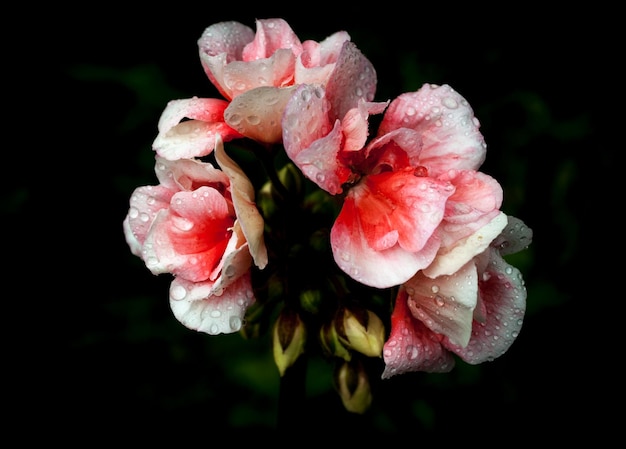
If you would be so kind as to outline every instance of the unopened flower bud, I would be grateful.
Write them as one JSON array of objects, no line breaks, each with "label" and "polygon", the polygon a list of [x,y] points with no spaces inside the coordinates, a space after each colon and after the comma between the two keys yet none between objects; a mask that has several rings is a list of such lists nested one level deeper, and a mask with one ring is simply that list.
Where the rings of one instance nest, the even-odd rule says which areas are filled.
[{"label": "unopened flower bud", "polygon": [[300,355],[304,352],[306,340],[306,327],[296,312],[290,309],[284,309],[278,317],[275,323],[273,333],[273,354],[275,362],[282,378],[287,368],[294,364]]},{"label": "unopened flower bud", "polygon": [[372,394],[368,376],[362,363],[357,360],[350,362],[342,362],[336,370],[334,379],[335,387],[341,398],[344,407],[350,412],[362,414],[368,410],[372,401]]},{"label": "unopened flower bud", "polygon": [[271,217],[275,215],[279,209],[277,204],[272,195],[272,190],[273,190],[271,182],[267,181],[258,192],[256,199],[257,206],[262,213],[266,220]]},{"label": "unopened flower bud", "polygon": [[294,195],[301,195],[303,191],[303,176],[299,169],[292,163],[288,163],[278,171],[278,175],[279,179],[283,185],[290,194]]},{"label": "unopened flower bud", "polygon": [[320,305],[322,301],[322,293],[318,290],[306,290],[301,293],[299,298],[302,309],[307,312],[316,315],[319,311]]},{"label": "unopened flower bud", "polygon": [[359,309],[345,309],[343,315],[343,329],[342,336],[346,341],[346,345],[351,349],[370,357],[381,357],[382,351],[385,340],[385,330],[383,322],[376,314],[369,310]]},{"label": "unopened flower bud", "polygon": [[347,361],[351,360],[352,355],[351,353],[342,342],[342,340],[338,334],[334,321],[324,324],[320,331],[320,342],[323,349],[328,355],[341,358]]}]

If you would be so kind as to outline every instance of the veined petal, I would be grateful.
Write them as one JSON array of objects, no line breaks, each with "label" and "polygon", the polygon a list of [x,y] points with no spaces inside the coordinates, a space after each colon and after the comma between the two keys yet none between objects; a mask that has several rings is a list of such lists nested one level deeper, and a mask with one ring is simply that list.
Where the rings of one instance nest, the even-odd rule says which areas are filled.
[{"label": "veined petal", "polygon": [[278,18],[272,18],[268,19],[256,19],[256,33],[254,38],[251,42],[247,44],[243,50],[242,57],[242,61],[251,61],[270,57],[276,52],[281,49],[288,49],[296,56],[302,52],[302,45],[299,39],[288,23],[284,19]]},{"label": "veined petal", "polygon": [[361,151],[366,143],[369,133],[369,123],[368,119],[371,114],[378,114],[383,112],[388,103],[386,102],[371,102],[359,101],[356,107],[349,110],[341,120],[342,130],[344,138],[344,142],[342,148],[343,152]]},{"label": "veined petal", "polygon": [[155,173],[161,185],[175,192],[181,190],[192,191],[203,185],[206,186],[212,186],[220,190],[229,185],[230,181],[227,175],[221,170],[215,168],[212,164],[195,159],[183,159],[172,161],[156,156]]},{"label": "veined petal", "polygon": [[[349,208],[342,212],[342,220],[358,220],[359,226],[368,244],[375,250],[384,250],[396,244],[410,252],[420,251],[438,227],[443,217],[446,200],[454,191],[451,185],[431,178],[415,176],[413,169],[365,176],[362,181],[351,189],[346,200],[353,199],[356,215],[351,217],[348,213]],[[393,234],[394,239],[388,239]]]},{"label": "veined petal", "polygon": [[386,365],[381,378],[386,379],[399,374],[421,371],[435,373],[449,372],[454,366],[455,362],[452,354],[442,346],[441,341],[443,337],[431,331],[423,323],[412,316],[407,303],[407,292],[402,286],[397,297],[391,319],[391,330],[389,338],[385,343],[383,349],[383,358]]},{"label": "veined petal", "polygon": [[501,232],[507,224],[507,218],[506,214],[499,212],[491,221],[466,238],[456,242],[454,246],[440,249],[441,250],[431,265],[424,269],[423,272],[426,276],[433,278],[443,275],[450,275],[458,270],[475,256],[483,252],[489,245]]},{"label": "veined petal", "polygon": [[345,41],[342,46],[335,68],[326,85],[327,96],[331,105],[332,117],[340,119],[344,117],[348,110],[356,107],[360,101],[371,102],[374,98],[377,85],[377,75],[373,65],[361,52],[352,41]]},{"label": "veined petal", "polygon": [[291,50],[287,49],[279,49],[272,55],[265,59],[246,61],[234,61],[226,65],[223,71],[223,84],[228,91],[231,99],[233,99],[249,90],[264,86],[283,87],[293,85],[294,72],[295,68],[295,57]]},{"label": "veined petal", "polygon": [[220,262],[232,234],[231,229],[234,221],[225,198],[216,190],[208,187],[202,187],[192,192],[178,192],[172,197],[169,209],[164,209],[158,214],[153,223],[144,245],[146,266],[155,274],[168,272],[194,282],[200,282],[214,277],[213,273]]},{"label": "veined petal", "polygon": [[231,191],[232,199],[237,218],[250,249],[251,254],[257,266],[262,269],[267,265],[268,261],[267,251],[264,240],[264,221],[256,206],[254,187],[240,167],[225,153],[223,145],[218,135],[218,140],[215,152],[216,159],[220,166],[228,176],[231,182]]},{"label": "veined petal", "polygon": [[141,250],[153,221],[159,211],[168,207],[172,196],[174,192],[161,186],[143,186],[135,189],[131,196],[129,210],[125,220],[124,228],[127,240],[134,254],[144,259]]},{"label": "veined petal", "polygon": [[[215,136],[219,133],[224,141],[244,137],[224,122],[224,112],[229,103],[219,99],[197,98],[170,101],[160,117],[158,128],[159,132],[153,143],[153,149],[161,157],[170,160],[199,157],[210,154],[213,150],[215,143]],[[182,121],[185,117],[192,120]]]},{"label": "veined petal", "polygon": [[354,200],[348,196],[331,230],[330,238],[334,260],[343,271],[359,282],[373,287],[384,288],[402,284],[412,277],[417,271],[429,265],[435,256],[439,246],[439,241],[435,235],[424,244],[420,251],[413,252],[404,250],[399,244],[386,249],[378,251],[369,246],[355,207]]},{"label": "veined petal", "polygon": [[479,221],[483,215],[487,215],[497,210],[501,207],[503,199],[503,191],[501,185],[492,177],[482,172],[470,170],[450,170],[444,175],[437,178],[452,183],[455,187],[455,192],[449,199],[446,205],[446,210],[445,219],[447,223],[465,225]]},{"label": "veined petal", "polygon": [[508,216],[508,221],[507,225],[503,231],[491,244],[492,247],[497,248],[502,256],[518,252],[528,247],[532,241],[533,234],[532,229],[527,226],[522,220],[512,216]]},{"label": "veined petal", "polygon": [[136,235],[133,231],[130,222],[130,217],[128,214],[123,221],[123,231],[125,238],[126,243],[127,243],[132,254],[140,258],[142,258],[143,243],[138,239]]},{"label": "veined petal", "polygon": [[244,47],[254,40],[255,33],[251,28],[238,22],[232,21],[227,21],[214,24],[205,29],[198,41],[199,54],[201,62],[207,76],[224,97],[230,100],[232,97],[232,93],[228,87],[224,85],[224,69],[227,64],[233,61],[242,60],[242,55]]},{"label": "veined petal", "polygon": [[470,364],[477,364],[496,359],[507,351],[519,334],[521,329],[526,308],[526,301],[527,293],[521,273],[518,269],[510,265],[501,257],[497,248],[489,247],[481,257],[486,259],[481,265],[485,267],[484,271],[478,273],[480,300],[484,309],[484,322],[474,321],[471,337],[467,347],[460,347],[452,343],[443,342],[448,348]]},{"label": "veined petal", "polygon": [[450,276],[442,276],[432,279],[419,272],[410,280],[405,283],[405,289],[408,295],[408,306],[412,314],[434,332],[445,335],[454,344],[461,347],[467,346],[471,335],[474,309],[477,303],[478,293],[478,283],[476,265],[470,262]]},{"label": "veined petal", "polygon": [[421,141],[419,145],[421,149],[419,165],[427,166],[432,177],[451,169],[477,169],[483,164],[486,154],[486,145],[483,137],[479,130],[480,125],[467,101],[448,85],[439,86],[431,84],[426,84],[415,92],[402,94],[391,102],[379,127],[378,133],[379,137],[400,128],[409,128],[419,132]]},{"label": "veined petal", "polygon": [[224,112],[224,119],[228,125],[244,136],[263,143],[276,143],[282,141],[282,129],[281,122],[285,106],[296,88],[292,87],[286,88],[270,87],[258,87],[247,91],[233,99]]},{"label": "veined petal", "polygon": [[325,85],[333,70],[344,42],[349,41],[350,37],[348,33],[344,31],[339,31],[329,36],[320,43],[310,40],[303,42],[303,52],[297,57],[295,69],[295,84],[318,84]]},{"label": "veined petal", "polygon": [[349,169],[339,162],[338,157],[343,137],[339,120],[334,122],[334,128],[328,116],[329,104],[325,97],[325,93],[322,87],[310,85],[301,85],[291,97],[286,107],[282,122],[283,132],[283,145],[288,156],[305,175],[323,189],[332,194],[337,194],[343,192],[341,186],[348,178],[351,173]]},{"label": "veined petal", "polygon": [[205,282],[195,283],[176,278],[172,283],[170,289],[170,306],[175,316],[182,324],[191,329],[213,335],[222,333],[227,334],[239,331],[243,325],[246,311],[255,301],[251,283],[250,272],[239,277],[224,290],[216,290],[213,282]]}]

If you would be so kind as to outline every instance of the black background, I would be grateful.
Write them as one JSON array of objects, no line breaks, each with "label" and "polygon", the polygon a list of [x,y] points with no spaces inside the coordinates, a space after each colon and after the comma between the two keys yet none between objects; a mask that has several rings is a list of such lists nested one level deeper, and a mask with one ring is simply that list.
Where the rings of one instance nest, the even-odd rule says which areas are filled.
[{"label": "black background", "polygon": [[[604,436],[614,427],[604,405],[622,397],[622,383],[612,381],[621,352],[607,349],[618,341],[612,322],[622,288],[610,269],[613,250],[623,247],[618,203],[610,201],[617,184],[618,116],[610,101],[619,97],[621,85],[615,82],[616,41],[610,26],[611,11],[561,10],[549,13],[531,6],[460,10],[450,5],[417,3],[411,7],[350,6],[338,11],[334,5],[220,5],[184,3],[130,10],[129,6],[98,5],[38,11],[45,23],[23,23],[22,49],[11,44],[8,97],[17,99],[18,134],[7,147],[3,214],[12,293],[6,298],[7,352],[17,382],[7,388],[16,421],[41,423],[50,439],[158,442],[167,437],[208,446],[227,440],[245,442],[268,437],[298,444],[308,441],[335,441],[338,436],[360,442],[373,435],[422,443],[464,441],[495,445],[543,436],[547,441],[567,441],[578,435]],[[482,125],[489,152],[483,169],[500,181],[506,191],[503,210],[524,220],[534,231],[533,245],[516,260],[528,287],[528,312],[521,335],[508,352],[494,362],[473,368],[460,362],[452,373],[406,375],[376,383],[373,408],[362,417],[345,412],[331,386],[325,362],[314,360],[302,420],[310,434],[286,436],[274,433],[278,383],[268,341],[245,341],[238,335],[211,337],[188,330],[172,317],[167,300],[169,278],[152,276],[126,246],[121,226],[133,188],[154,183],[152,142],[160,113],[170,99],[218,96],[199,65],[196,42],[205,27],[223,20],[237,20],[255,29],[255,18],[284,17],[301,39],[321,40],[337,30],[345,30],[378,70],[377,100],[384,101],[428,83],[449,84],[469,101]]]}]

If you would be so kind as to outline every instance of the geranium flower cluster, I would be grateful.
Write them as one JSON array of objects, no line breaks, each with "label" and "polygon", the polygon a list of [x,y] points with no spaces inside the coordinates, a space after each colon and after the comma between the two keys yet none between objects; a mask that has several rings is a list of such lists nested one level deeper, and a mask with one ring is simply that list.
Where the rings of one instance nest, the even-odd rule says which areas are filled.
[{"label": "geranium flower cluster", "polygon": [[299,39],[287,22],[279,18],[256,21],[256,30],[234,21],[210,25],[198,39],[199,55],[204,72],[223,98],[194,98],[172,100],[162,113],[154,142],[156,185],[138,187],[132,194],[123,227],[127,244],[152,273],[172,275],[169,299],[174,316],[186,327],[212,335],[240,332],[247,338],[271,332],[274,358],[281,377],[300,358],[316,353],[338,363],[334,380],[346,409],[361,413],[370,406],[371,358],[382,361],[377,375],[384,379],[407,372],[448,372],[458,357],[471,365],[493,360],[506,352],[519,334],[525,313],[526,293],[522,274],[503,257],[528,247],[533,233],[522,221],[502,212],[503,190],[496,179],[479,170],[486,157],[486,145],[469,102],[450,86],[429,84],[391,100],[375,101],[377,71],[343,30],[319,42]]}]

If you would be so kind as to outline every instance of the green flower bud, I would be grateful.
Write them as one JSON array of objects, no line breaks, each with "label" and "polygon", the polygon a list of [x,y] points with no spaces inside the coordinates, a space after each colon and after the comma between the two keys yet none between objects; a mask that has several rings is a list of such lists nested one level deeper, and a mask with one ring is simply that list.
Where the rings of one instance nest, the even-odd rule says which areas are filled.
[{"label": "green flower bud", "polygon": [[294,364],[300,355],[304,352],[307,334],[305,325],[296,312],[290,309],[284,309],[276,320],[273,331],[273,354],[275,363],[278,368],[281,378],[289,366]]},{"label": "green flower bud", "polygon": [[343,339],[338,335],[336,326],[334,320],[333,322],[327,323],[320,329],[320,342],[322,348],[328,355],[341,358],[346,361],[350,361],[352,357],[351,353],[348,349],[342,342]]},{"label": "green flower bud", "polygon": [[274,216],[279,209],[274,198],[272,194],[273,189],[270,181],[267,181],[258,192],[256,199],[257,206],[266,220],[270,217]]},{"label": "green flower bud", "polygon": [[343,404],[347,411],[360,414],[365,413],[370,407],[372,400],[372,394],[368,376],[361,362],[357,360],[350,362],[343,362],[335,371],[334,381],[336,390],[339,394]]},{"label": "green flower bud", "polygon": [[301,293],[299,298],[302,309],[307,312],[314,315],[318,313],[319,311],[322,300],[322,293],[318,290],[306,290]]},{"label": "green flower bud", "polygon": [[383,347],[385,340],[385,329],[382,320],[375,314],[369,310],[357,309],[352,310],[348,309],[344,309],[343,316],[342,337],[344,337],[346,345],[351,349],[370,357],[381,357]]},{"label": "green flower bud", "polygon": [[303,176],[299,169],[292,163],[288,163],[278,171],[278,177],[281,182],[286,189],[288,191],[293,195],[301,195],[303,191]]}]

